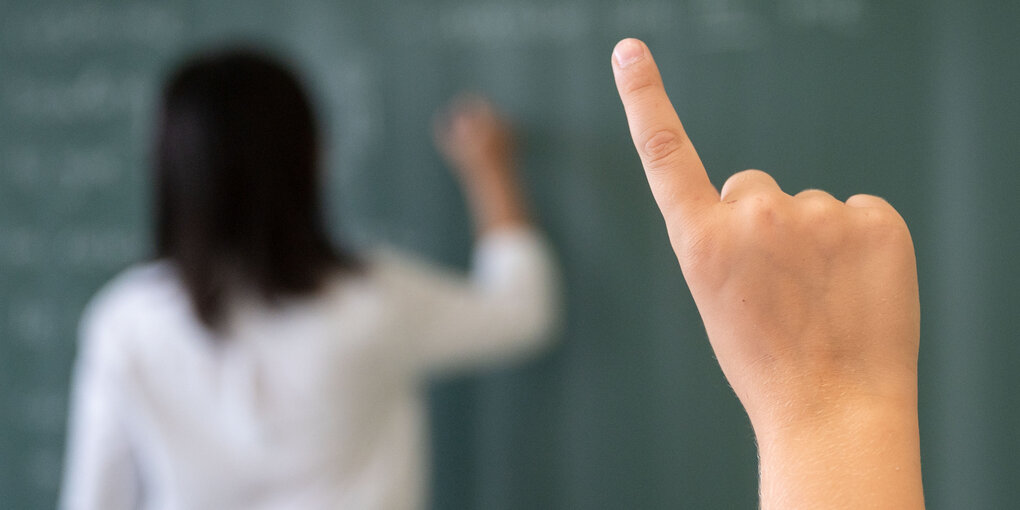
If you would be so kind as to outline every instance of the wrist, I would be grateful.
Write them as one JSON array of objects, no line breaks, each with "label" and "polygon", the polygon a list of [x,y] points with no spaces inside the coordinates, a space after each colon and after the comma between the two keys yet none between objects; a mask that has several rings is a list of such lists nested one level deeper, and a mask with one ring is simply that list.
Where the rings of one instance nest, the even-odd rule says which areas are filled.
[{"label": "wrist", "polygon": [[819,502],[826,501],[825,508],[887,508],[906,509],[923,508],[916,398],[896,399],[881,397],[849,397],[843,394],[838,400],[838,405],[814,407],[811,411],[788,414],[777,413],[770,419],[753,423],[759,451],[762,494],[773,495],[767,500],[780,502],[776,509],[817,508]]},{"label": "wrist", "polygon": [[[813,421],[838,421],[846,417],[847,410],[862,409],[911,409],[916,414],[917,390],[916,347],[910,352],[891,355],[852,351],[846,348],[799,340],[792,345],[822,344],[794,347],[769,337],[761,337],[761,343],[769,347],[766,355],[754,350],[752,359],[747,353],[720,360],[721,367],[757,431],[773,431],[793,425],[802,426]],[[716,335],[713,346],[717,351],[730,349],[730,337]],[[909,342],[896,340],[897,344]]]},{"label": "wrist", "polygon": [[792,399],[784,403],[773,404],[774,409],[760,410],[750,420],[760,447],[775,443],[780,444],[790,438],[836,440],[845,436],[849,438],[855,434],[871,433],[892,428],[916,428],[918,414],[916,395],[903,395],[895,398],[871,395],[856,395],[846,391],[836,391],[830,396],[808,404],[799,403]]},{"label": "wrist", "polygon": [[484,162],[476,162],[461,164],[457,166],[459,176],[464,186],[470,188],[480,188],[500,186],[509,181],[513,180],[515,175],[512,164],[508,162],[498,161],[486,161]]},{"label": "wrist", "polygon": [[461,182],[477,231],[481,233],[504,227],[528,224],[528,219],[525,203],[519,184],[511,167],[493,167],[485,171],[471,172]]}]

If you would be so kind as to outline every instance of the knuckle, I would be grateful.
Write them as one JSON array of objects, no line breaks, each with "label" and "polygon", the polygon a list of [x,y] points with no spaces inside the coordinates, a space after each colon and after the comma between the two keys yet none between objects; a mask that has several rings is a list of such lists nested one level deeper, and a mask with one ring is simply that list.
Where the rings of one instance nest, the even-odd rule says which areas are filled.
[{"label": "knuckle", "polygon": [[864,207],[884,207],[888,206],[891,207],[885,199],[874,195],[864,194],[857,194],[847,198],[846,203],[857,203]]},{"label": "knuckle", "polygon": [[904,235],[909,235],[906,224],[900,215],[893,210],[889,209],[876,209],[869,210],[865,216],[866,222],[865,228],[873,235],[879,236],[883,238],[896,237]]},{"label": "knuckle", "polygon": [[778,200],[772,193],[755,193],[740,202],[741,206],[740,209],[746,220],[755,225],[759,225],[771,223],[775,217],[778,207]]},{"label": "knuckle", "polygon": [[811,188],[812,189],[806,189],[801,191],[794,196],[808,200],[815,200],[819,199],[832,200],[836,199],[831,195],[823,190]]},{"label": "knuckle", "polygon": [[754,180],[758,179],[767,180],[772,180],[772,177],[767,173],[761,170],[757,169],[747,169],[736,173],[733,177],[737,177],[742,180]]},{"label": "knuckle", "polygon": [[732,210],[733,231],[735,239],[740,239],[745,243],[756,244],[765,239],[771,238],[776,232],[776,228],[782,221],[779,201],[773,194],[765,192],[755,192],[741,198]]},{"label": "knuckle", "polygon": [[867,194],[862,194],[858,193],[848,197],[846,200],[846,203],[865,201],[870,201],[873,197]]},{"label": "knuckle", "polygon": [[827,251],[838,250],[852,233],[849,229],[840,210],[839,203],[827,195],[815,194],[801,204],[799,214],[800,226],[814,242],[816,247]]},{"label": "knuckle", "polygon": [[830,223],[834,218],[837,212],[837,203],[826,194],[819,194],[823,192],[816,192],[803,197],[802,208],[802,216],[805,221],[814,225],[824,225]]},{"label": "knuckle", "polygon": [[725,181],[721,190],[722,196],[729,196],[742,191],[755,188],[761,188],[761,185],[777,187],[773,178],[768,174],[760,170],[752,169],[748,169],[736,173],[732,175]]},{"label": "knuckle", "polygon": [[643,144],[642,151],[646,161],[650,165],[654,168],[661,166],[665,162],[667,162],[679,152],[686,142],[684,136],[675,130],[669,129],[664,129],[656,132],[647,138]]},{"label": "knuckle", "polygon": [[863,230],[864,235],[886,242],[897,242],[903,239],[910,240],[910,232],[905,220],[885,199],[873,195],[859,194],[847,198],[847,204],[855,203],[858,208],[860,221],[859,228]]},{"label": "knuckle", "polygon": [[759,170],[751,169],[747,169],[733,174],[728,178],[724,184],[724,187],[731,187],[755,179],[766,173]]},{"label": "knuckle", "polygon": [[631,96],[638,96],[649,90],[654,90],[660,82],[647,73],[631,73],[623,83],[623,87],[624,92]]}]

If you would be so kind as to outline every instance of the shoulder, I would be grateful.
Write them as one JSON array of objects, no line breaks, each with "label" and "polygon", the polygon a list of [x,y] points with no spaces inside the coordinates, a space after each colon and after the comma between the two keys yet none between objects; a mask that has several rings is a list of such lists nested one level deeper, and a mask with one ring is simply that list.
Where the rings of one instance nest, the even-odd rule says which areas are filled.
[{"label": "shoulder", "polygon": [[85,308],[79,326],[79,335],[83,342],[96,342],[116,336],[116,331],[128,328],[131,323],[139,320],[172,302],[180,302],[184,295],[172,265],[166,262],[158,261],[135,265],[121,272],[104,285],[91,299]]},{"label": "shoulder", "polygon": [[171,264],[160,261],[133,266],[121,272],[104,285],[93,297],[86,308],[83,319],[94,320],[108,316],[128,315],[132,312],[156,300],[171,298],[181,291],[176,273]]}]

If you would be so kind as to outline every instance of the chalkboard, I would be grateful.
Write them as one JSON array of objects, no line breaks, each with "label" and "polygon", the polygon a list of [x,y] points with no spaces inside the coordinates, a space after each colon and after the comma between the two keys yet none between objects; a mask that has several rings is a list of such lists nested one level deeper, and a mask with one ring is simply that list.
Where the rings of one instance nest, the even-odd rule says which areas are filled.
[{"label": "chalkboard", "polygon": [[388,242],[457,268],[466,266],[471,237],[461,198],[430,144],[432,112],[462,88],[488,94],[513,118],[521,136],[521,164],[538,218],[557,248],[567,283],[566,325],[551,353],[529,363],[437,381],[430,392],[433,433],[432,507],[439,509],[755,508],[755,455],[751,429],[716,365],[630,144],[610,72],[610,49],[623,36],[641,36],[654,50],[669,91],[715,183],[748,166],[770,171],[789,193],[816,186],[844,198],[859,191],[880,194],[896,205],[912,227],[918,251],[924,316],[921,367],[921,422],[927,497],[931,508],[1007,508],[1019,501],[1020,387],[1018,238],[1017,45],[1018,6],[1007,2],[836,0],[436,0],[144,1],[22,2],[0,0],[0,500],[2,508],[52,508],[60,481],[70,366],[74,357],[76,323],[87,299],[116,272],[150,254],[150,188],[148,156],[157,91],[170,66],[193,51],[242,42],[266,48],[288,60],[307,79],[328,134],[330,220],[335,236],[358,248]]}]

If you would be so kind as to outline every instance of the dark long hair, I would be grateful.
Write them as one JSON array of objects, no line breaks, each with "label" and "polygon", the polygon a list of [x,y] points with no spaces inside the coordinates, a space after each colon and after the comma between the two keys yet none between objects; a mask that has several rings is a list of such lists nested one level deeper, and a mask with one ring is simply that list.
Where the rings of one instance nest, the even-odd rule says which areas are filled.
[{"label": "dark long hair", "polygon": [[353,257],[331,245],[321,216],[319,189],[320,141],[312,108],[296,77],[277,61],[249,50],[232,50],[198,57],[183,64],[169,79],[163,93],[155,156],[156,257],[168,259],[177,266],[200,321],[215,330],[223,322],[227,302],[239,293],[255,293],[271,304],[281,297],[314,293],[333,272],[356,267]]}]

